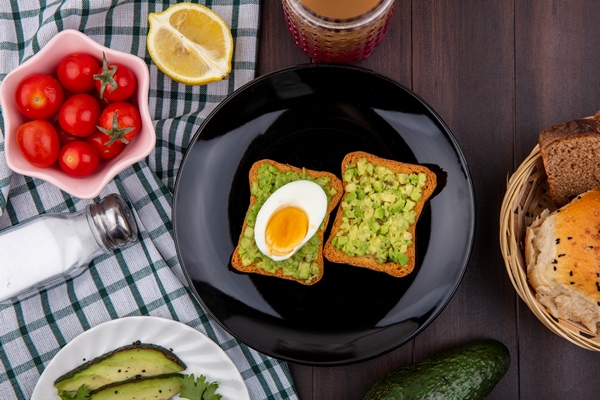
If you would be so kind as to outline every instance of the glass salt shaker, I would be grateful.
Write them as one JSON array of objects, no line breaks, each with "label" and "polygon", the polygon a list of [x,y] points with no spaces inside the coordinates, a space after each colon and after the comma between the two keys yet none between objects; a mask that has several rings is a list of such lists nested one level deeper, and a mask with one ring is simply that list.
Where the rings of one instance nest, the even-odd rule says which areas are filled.
[{"label": "glass salt shaker", "polygon": [[126,246],[136,241],[138,236],[137,226],[131,212],[123,198],[117,194],[109,194],[98,203],[91,204],[83,210],[75,213],[60,213],[44,214],[4,230],[0,232],[0,302],[5,302],[22,293],[42,288],[61,278],[78,276],[95,257]]}]

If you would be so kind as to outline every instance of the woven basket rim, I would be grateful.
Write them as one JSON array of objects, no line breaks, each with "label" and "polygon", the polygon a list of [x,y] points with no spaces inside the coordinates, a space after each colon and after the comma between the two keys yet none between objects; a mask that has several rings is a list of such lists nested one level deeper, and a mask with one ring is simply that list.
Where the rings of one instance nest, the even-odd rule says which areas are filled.
[{"label": "woven basket rim", "polygon": [[528,280],[523,252],[523,233],[527,223],[524,219],[537,217],[537,215],[527,215],[529,207],[524,207],[523,202],[528,205],[535,205],[535,200],[543,196],[542,192],[546,179],[538,143],[508,180],[506,192],[502,204],[500,214],[500,247],[507,271],[512,284],[519,296],[539,320],[554,333],[576,345],[592,351],[600,351],[600,336],[591,332],[581,325],[573,322],[553,317],[544,306],[535,298],[535,293]]}]

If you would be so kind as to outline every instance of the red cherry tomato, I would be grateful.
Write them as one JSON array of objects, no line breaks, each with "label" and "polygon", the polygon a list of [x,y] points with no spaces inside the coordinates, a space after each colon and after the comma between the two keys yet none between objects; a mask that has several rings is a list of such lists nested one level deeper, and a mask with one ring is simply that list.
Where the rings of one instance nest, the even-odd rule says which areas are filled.
[{"label": "red cherry tomato", "polygon": [[85,177],[93,173],[96,169],[100,160],[99,155],[94,146],[82,140],[76,140],[68,143],[61,149],[58,158],[61,169],[67,174],[71,176],[80,178]]},{"label": "red cherry tomato", "polygon": [[43,119],[49,119],[55,115],[59,110],[64,100],[65,96],[63,88],[58,80],[49,75],[43,74],[34,74],[23,79],[18,85],[15,94],[15,98],[16,106],[23,115],[32,120]]},{"label": "red cherry tomato", "polygon": [[119,140],[115,141],[111,144],[108,144],[112,137],[98,130],[96,132],[89,136],[85,138],[87,142],[92,144],[97,150],[101,160],[106,160],[111,159],[115,157],[122,151],[126,144]]},{"label": "red cherry tomato", "polygon": [[92,91],[95,87],[95,83],[94,74],[99,70],[100,66],[97,60],[89,54],[81,53],[73,53],[64,57],[59,63],[57,67],[57,73],[58,79],[65,89],[74,93],[83,93]]},{"label": "red cherry tomato", "polygon": [[131,69],[125,65],[118,63],[107,64],[105,55],[103,55],[103,65],[94,76],[95,80],[96,88],[102,99],[107,99],[114,102],[126,100],[132,96],[137,86],[137,80],[135,75]]},{"label": "red cherry tomato", "polygon": [[113,142],[117,140],[127,143],[140,131],[142,125],[140,113],[135,106],[128,102],[116,102],[108,105],[102,112],[99,119],[98,127],[101,131],[110,136]]},{"label": "red cherry tomato", "polygon": [[91,95],[83,93],[79,93],[68,98],[61,107],[59,112],[58,119],[60,126],[67,132],[76,136],[83,137],[88,136],[95,132],[101,110],[99,104]]},{"label": "red cherry tomato", "polygon": [[29,163],[36,167],[45,168],[55,163],[58,157],[60,147],[58,135],[55,129],[51,123],[45,120],[35,120],[24,123],[17,128],[16,135],[16,139],[17,145],[23,156]]}]

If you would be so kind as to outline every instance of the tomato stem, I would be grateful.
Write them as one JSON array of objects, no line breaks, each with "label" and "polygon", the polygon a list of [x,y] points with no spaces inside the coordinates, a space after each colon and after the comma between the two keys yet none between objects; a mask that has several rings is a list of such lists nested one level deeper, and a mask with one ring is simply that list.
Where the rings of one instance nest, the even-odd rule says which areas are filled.
[{"label": "tomato stem", "polygon": [[135,129],[134,127],[123,128],[119,128],[118,121],[117,110],[113,114],[113,123],[111,129],[107,129],[99,126],[96,127],[104,133],[110,136],[112,138],[104,146],[109,146],[115,142],[115,141],[119,140],[126,144],[129,143],[129,140],[125,138],[125,135]]},{"label": "tomato stem", "polygon": [[101,86],[99,92],[101,100],[102,99],[107,86],[111,84],[111,90],[108,92],[111,93],[118,88],[118,84],[114,78],[114,76],[117,71],[117,66],[113,65],[109,66],[106,59],[105,53],[103,51],[103,59],[102,74],[94,74],[94,79],[101,81]]}]

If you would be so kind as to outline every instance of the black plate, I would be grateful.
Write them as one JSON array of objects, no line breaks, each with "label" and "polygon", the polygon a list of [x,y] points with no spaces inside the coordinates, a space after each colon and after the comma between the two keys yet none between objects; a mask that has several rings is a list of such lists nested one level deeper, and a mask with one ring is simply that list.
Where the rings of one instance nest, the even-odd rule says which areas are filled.
[{"label": "black plate", "polygon": [[[188,280],[205,309],[233,336],[256,350],[279,359],[307,365],[341,365],[368,359],[385,353],[407,342],[426,327],[441,311],[458,287],[468,262],[474,234],[474,198],[472,184],[464,157],[452,134],[436,113],[413,93],[391,80],[363,68],[328,65],[305,65],[279,71],[258,78],[239,89],[220,104],[206,120],[194,137],[184,157],[175,186],[173,213],[175,239],[178,255]],[[346,153],[359,150],[404,162],[426,165],[437,174],[438,186],[416,225],[417,267],[407,278],[396,278],[374,271],[325,261],[324,278],[312,286],[266,276],[240,273],[232,269],[230,259],[238,239],[250,198],[248,172],[254,161],[267,158],[300,167],[328,171],[340,176],[341,162]]]}]

